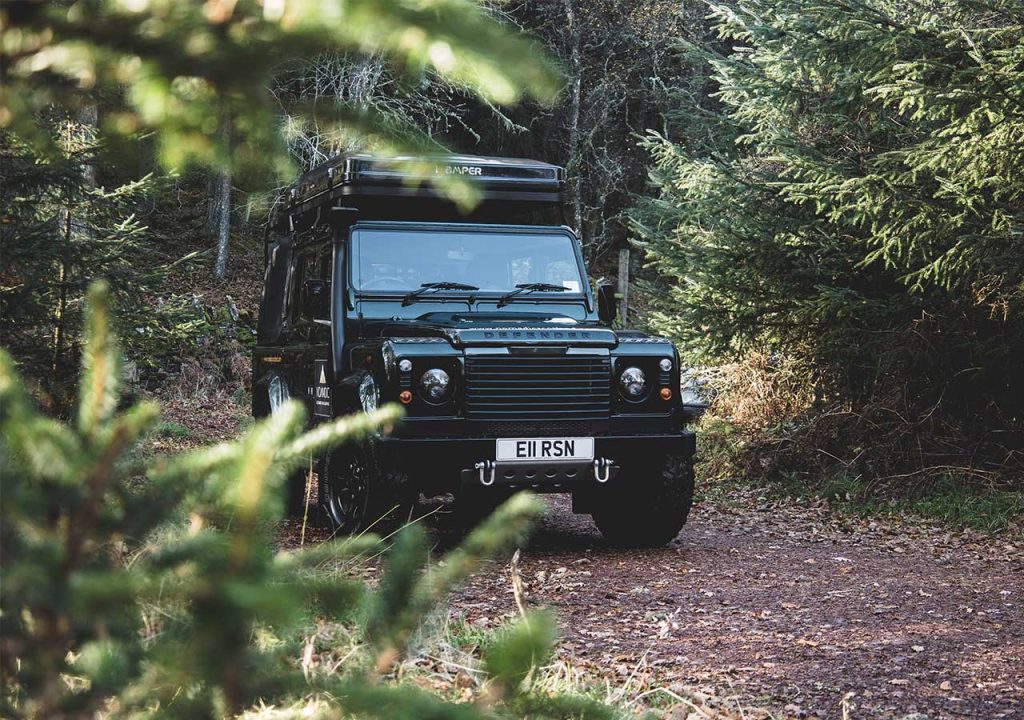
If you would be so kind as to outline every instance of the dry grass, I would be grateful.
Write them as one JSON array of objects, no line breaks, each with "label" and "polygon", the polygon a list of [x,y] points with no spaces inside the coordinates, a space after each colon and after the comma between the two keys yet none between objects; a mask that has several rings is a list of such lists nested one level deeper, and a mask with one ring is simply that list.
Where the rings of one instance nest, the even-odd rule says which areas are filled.
[{"label": "dry grass", "polygon": [[[764,720],[775,717],[767,711],[742,705],[734,697],[718,695],[712,688],[691,688],[665,682],[641,659],[625,679],[615,669],[604,670],[561,653],[556,646],[555,656],[526,681],[527,692],[547,697],[577,695],[604,703],[622,719],[643,716],[673,720]],[[496,618],[485,626],[469,623],[460,614],[443,607],[429,617],[410,644],[407,654],[378,679],[386,683],[409,683],[448,700],[494,711],[496,717],[514,718],[485,676],[483,657],[490,643],[512,617]],[[330,678],[358,667],[372,673],[372,663],[356,621],[337,621],[317,618],[310,621],[295,652],[294,662],[308,678]],[[282,720],[300,718],[347,720],[330,698],[312,693],[287,705],[253,707],[242,716],[246,720]],[[321,572],[342,573],[373,585],[379,575],[378,554],[320,568]],[[507,569],[512,583],[516,573],[514,560]]]},{"label": "dry grass", "polygon": [[715,414],[729,420],[733,425],[750,431],[774,427],[799,417],[810,409],[814,400],[814,381],[809,368],[793,358],[755,352],[746,356],[742,361],[719,366],[702,371],[699,376],[700,381],[710,390],[714,403]]},{"label": "dry grass", "polygon": [[[764,710],[742,706],[733,698],[716,696],[714,692],[663,684],[645,679],[642,666],[625,682],[577,666],[572,659],[555,659],[539,669],[530,683],[530,691],[543,695],[579,695],[604,703],[624,718],[637,717],[648,712],[652,717],[676,720],[765,720],[774,716]],[[494,690],[485,679],[481,656],[491,637],[488,631],[466,624],[456,616],[447,612],[435,617],[420,634],[413,651],[384,678],[383,682],[406,682],[455,702],[471,704],[483,709],[496,707]],[[311,627],[301,654],[296,660],[308,676],[338,673],[350,663],[358,662],[362,649],[361,641],[348,625],[336,623],[319,622]],[[260,706],[252,708],[242,716],[246,720],[284,720],[292,718],[344,718],[328,698],[310,695],[285,706]],[[498,717],[514,717],[506,711]]]},{"label": "dry grass", "polygon": [[861,512],[884,508],[946,520],[955,526],[971,526],[997,531],[1011,525],[1021,506],[1024,455],[1018,449],[999,447],[999,432],[978,440],[943,404],[943,395],[926,405],[907,383],[897,378],[877,382],[857,402],[837,400],[816,384],[811,367],[791,358],[752,353],[739,362],[703,371],[699,376],[714,402],[698,427],[701,480],[705,493],[723,493],[737,481],[771,486],[793,496],[815,496],[847,504]]},{"label": "dry grass", "polygon": [[151,391],[150,395],[160,403],[163,423],[184,427],[189,431],[188,437],[180,438],[176,446],[158,447],[162,451],[195,447],[210,441],[224,440],[234,436],[249,419],[251,373],[249,356],[236,346],[220,357],[206,360],[191,358],[183,360],[178,373],[169,377],[165,383]]}]

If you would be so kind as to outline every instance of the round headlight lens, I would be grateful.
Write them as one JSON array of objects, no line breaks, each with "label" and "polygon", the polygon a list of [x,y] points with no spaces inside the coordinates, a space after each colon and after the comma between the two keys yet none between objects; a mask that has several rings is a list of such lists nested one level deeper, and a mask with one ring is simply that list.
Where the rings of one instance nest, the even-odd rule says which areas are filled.
[{"label": "round headlight lens", "polygon": [[664,358],[660,360],[659,366],[662,372],[668,372],[672,370],[672,360],[669,358]]},{"label": "round headlight lens", "polygon": [[624,396],[628,399],[634,401],[642,399],[646,393],[648,387],[646,378],[642,370],[636,367],[629,367],[624,370],[620,377],[620,387]]},{"label": "round headlight lens", "polygon": [[427,370],[420,379],[420,386],[426,400],[436,404],[444,402],[448,398],[451,388],[451,380],[449,374],[443,370],[438,368]]},{"label": "round headlight lens", "polygon": [[412,361],[407,358],[402,358],[398,363],[398,367],[400,371],[404,373],[411,372],[413,366]]}]

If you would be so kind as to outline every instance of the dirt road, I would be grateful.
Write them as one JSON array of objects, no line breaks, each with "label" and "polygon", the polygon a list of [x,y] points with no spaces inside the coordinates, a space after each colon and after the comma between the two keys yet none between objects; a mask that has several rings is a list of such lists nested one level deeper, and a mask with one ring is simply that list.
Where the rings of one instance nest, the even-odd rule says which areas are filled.
[{"label": "dirt road", "polygon": [[[928,718],[1024,718],[1024,542],[1021,527],[997,539],[976,533],[952,533],[922,523],[841,519],[825,510],[775,503],[750,495],[731,499],[730,505],[698,503],[680,537],[663,550],[625,551],[607,548],[588,517],[572,515],[565,499],[551,498],[548,514],[521,555],[520,569],[530,605],[554,608],[562,625],[560,659],[634,695],[649,688],[697,690],[735,699],[741,708],[769,707],[777,716],[841,718],[844,696],[850,718],[901,718],[915,713]],[[493,563],[452,601],[453,610],[471,623],[493,625],[516,613],[507,563]],[[212,438],[233,435],[244,412],[223,399],[211,399],[202,411],[165,399],[166,416]],[[299,532],[291,522],[281,525],[282,546],[297,545]],[[452,541],[434,530],[442,547]],[[311,540],[327,536],[323,530],[311,532]]]},{"label": "dirt road", "polygon": [[[705,692],[734,696],[738,705],[767,707],[784,717],[842,718],[843,697],[850,717],[1024,718],[1024,546],[1019,535],[997,539],[975,534],[951,534],[937,527],[835,518],[826,511],[751,501],[726,510],[699,504],[680,537],[664,550],[626,551],[607,548],[587,516],[573,516],[564,500],[553,499],[546,518],[521,556],[520,569],[530,605],[554,608],[562,625],[561,659],[631,688],[703,688]],[[471,623],[489,625],[516,612],[506,563],[494,563],[454,599],[453,609]]]}]

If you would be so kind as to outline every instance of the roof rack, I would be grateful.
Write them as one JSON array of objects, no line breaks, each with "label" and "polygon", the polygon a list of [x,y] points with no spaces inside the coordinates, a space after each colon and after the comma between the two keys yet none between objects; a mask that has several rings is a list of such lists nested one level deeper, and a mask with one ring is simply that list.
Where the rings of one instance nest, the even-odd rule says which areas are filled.
[{"label": "roof rack", "polygon": [[455,155],[432,157],[379,157],[363,154],[336,157],[306,173],[291,187],[285,199],[285,215],[301,214],[343,197],[357,205],[360,198],[405,197],[433,198],[444,202],[445,196],[437,187],[437,178],[457,176],[477,187],[480,200],[549,203],[560,203],[564,201],[565,180],[563,168],[547,163],[522,159]]}]

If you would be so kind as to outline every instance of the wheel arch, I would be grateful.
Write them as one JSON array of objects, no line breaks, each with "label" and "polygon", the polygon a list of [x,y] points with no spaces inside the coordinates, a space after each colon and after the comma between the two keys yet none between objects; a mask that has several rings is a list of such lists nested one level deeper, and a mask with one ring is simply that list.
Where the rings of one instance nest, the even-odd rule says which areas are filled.
[{"label": "wheel arch", "polygon": [[370,377],[377,387],[379,403],[380,383],[371,371],[361,368],[348,373],[336,382],[334,394],[334,415],[338,416],[355,414],[364,410],[359,389],[366,377]]}]

